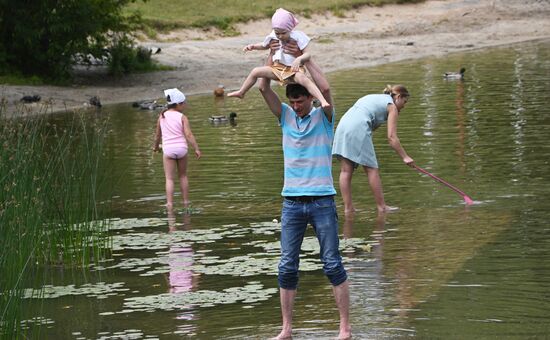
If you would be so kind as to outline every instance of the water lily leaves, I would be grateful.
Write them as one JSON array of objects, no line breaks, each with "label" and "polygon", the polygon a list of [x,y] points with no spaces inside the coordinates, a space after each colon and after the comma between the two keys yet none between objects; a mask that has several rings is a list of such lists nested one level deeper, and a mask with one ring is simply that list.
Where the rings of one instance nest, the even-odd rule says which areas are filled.
[{"label": "water lily leaves", "polygon": [[[276,237],[280,230],[280,224],[276,222],[254,223],[247,227],[234,224],[230,224],[208,229],[200,229],[169,231],[167,219],[157,218],[111,219],[112,242],[113,259],[95,267],[94,270],[125,270],[140,276],[155,276],[162,275],[169,277],[183,274],[187,276],[212,276],[243,277],[276,276],[280,250],[280,244]],[[276,288],[265,288],[259,281],[250,281],[243,287],[231,287],[219,291],[211,290],[173,290],[154,295],[138,296],[139,291],[133,291],[126,294],[122,308],[118,311],[101,311],[102,316],[141,311],[141,312],[183,310],[191,310],[198,307],[210,307],[223,304],[241,303],[250,309],[257,302],[266,300],[278,293]],[[101,299],[129,291],[123,282],[111,283],[99,282],[78,286],[44,286],[42,291],[29,290],[28,297],[56,298],[71,295],[80,295],[92,298]],[[319,245],[316,237],[311,235],[304,238],[300,261],[300,271],[315,271],[323,269],[319,258]],[[360,238],[341,239],[340,246],[345,261],[354,261],[352,253],[370,251],[371,244]],[[129,257],[138,250],[141,257]]]},{"label": "water lily leaves", "polygon": [[88,297],[94,297],[100,299],[106,298],[112,295],[118,295],[118,293],[127,291],[130,289],[124,288],[125,283],[121,282],[111,283],[99,282],[94,284],[88,283],[77,287],[74,285],[60,286],[46,285],[41,288],[43,289],[27,289],[25,292],[25,298],[35,298],[52,299],[70,295],[75,296],[82,295]]},{"label": "water lily leaves", "polygon": [[125,298],[123,306],[125,309],[115,313],[127,313],[139,311],[144,312],[150,312],[158,310],[169,311],[191,309],[198,307],[211,307],[222,304],[231,304],[239,302],[248,304],[269,299],[279,291],[275,288],[264,288],[262,284],[254,282],[249,282],[243,287],[231,287],[221,291],[201,290],[193,292],[191,291],[183,293],[168,293],[139,297]]}]

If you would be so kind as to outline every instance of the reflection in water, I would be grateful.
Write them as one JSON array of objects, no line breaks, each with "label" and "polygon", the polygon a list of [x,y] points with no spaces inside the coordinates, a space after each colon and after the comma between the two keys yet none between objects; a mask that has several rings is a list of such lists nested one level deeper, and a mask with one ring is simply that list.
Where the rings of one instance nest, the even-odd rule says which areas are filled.
[{"label": "reflection in water", "polygon": [[523,61],[521,56],[517,56],[515,61],[514,61],[513,84],[514,91],[512,91],[510,100],[511,102],[510,112],[513,118],[512,125],[513,131],[512,131],[514,146],[514,152],[519,164],[524,160],[524,147],[525,127],[527,120],[524,115],[526,111],[525,104],[525,98],[530,96],[524,93],[524,83],[523,76],[524,72],[523,67]]},{"label": "reflection in water", "polygon": [[457,153],[459,162],[460,172],[464,175],[466,171],[465,148],[465,140],[466,134],[465,123],[466,115],[464,107],[464,83],[462,79],[456,82],[456,97],[455,101],[456,109],[457,128],[458,130],[458,140]]},{"label": "reflection in water", "polygon": [[[168,262],[170,269],[168,276],[169,287],[168,292],[175,294],[184,294],[198,288],[198,283],[192,270],[188,269],[193,265],[193,257],[194,253],[191,246],[185,246],[177,245],[170,245],[168,258]],[[175,213],[173,208],[167,208],[167,215],[169,232],[177,232],[178,228]],[[183,311],[177,314],[176,319],[183,320],[195,320],[192,306],[182,306]],[[183,230],[189,230],[191,227],[191,214],[183,213]],[[189,330],[186,326],[187,332]]]},{"label": "reflection in water", "polygon": [[343,225],[343,232],[344,238],[348,239],[353,237],[353,226],[355,218],[355,214],[353,213],[348,213],[350,214],[345,214],[345,219]]}]

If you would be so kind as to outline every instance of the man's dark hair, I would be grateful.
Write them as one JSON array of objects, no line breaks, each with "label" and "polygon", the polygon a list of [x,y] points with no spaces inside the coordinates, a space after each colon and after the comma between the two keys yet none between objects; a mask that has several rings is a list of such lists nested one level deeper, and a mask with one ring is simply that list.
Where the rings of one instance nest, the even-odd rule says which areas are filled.
[{"label": "man's dark hair", "polygon": [[305,96],[307,97],[311,96],[311,95],[307,89],[303,86],[299,84],[288,84],[286,88],[286,94],[287,98],[293,98],[295,99],[301,96]]}]

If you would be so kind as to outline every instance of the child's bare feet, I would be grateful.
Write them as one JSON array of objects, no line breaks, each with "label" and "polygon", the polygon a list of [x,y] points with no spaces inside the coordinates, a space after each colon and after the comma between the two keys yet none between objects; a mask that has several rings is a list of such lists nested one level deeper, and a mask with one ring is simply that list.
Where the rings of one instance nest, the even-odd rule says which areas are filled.
[{"label": "child's bare feet", "polygon": [[229,97],[237,97],[241,99],[245,98],[244,97],[244,94],[239,91],[233,91],[235,92],[231,92],[226,95]]},{"label": "child's bare feet", "polygon": [[341,330],[339,335],[337,339],[340,340],[347,340],[352,339],[352,334],[350,329],[346,329],[348,330]]},{"label": "child's bare feet", "polygon": [[269,339],[272,340],[288,340],[292,339],[292,335],[289,333],[284,331],[280,331],[282,332],[276,337]]},{"label": "child's bare feet", "polygon": [[391,212],[399,210],[399,207],[384,205],[386,206],[380,207],[378,207],[378,212],[381,213]]},{"label": "child's bare feet", "polygon": [[323,100],[325,99],[321,100],[321,104],[322,108],[330,108],[331,104],[325,100]]}]

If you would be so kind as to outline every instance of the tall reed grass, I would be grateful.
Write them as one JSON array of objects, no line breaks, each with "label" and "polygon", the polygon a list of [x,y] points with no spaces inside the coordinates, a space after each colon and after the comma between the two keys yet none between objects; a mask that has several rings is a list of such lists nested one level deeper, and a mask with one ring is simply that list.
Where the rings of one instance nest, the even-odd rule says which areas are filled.
[{"label": "tall reed grass", "polygon": [[41,286],[41,282],[36,282],[40,270],[46,266],[85,266],[104,257],[105,244],[108,240],[105,233],[107,226],[102,217],[102,211],[98,210],[97,196],[106,184],[102,162],[102,148],[107,131],[105,122],[98,121],[90,123],[83,119],[84,112],[74,114],[72,120],[65,126],[56,126],[47,115],[40,115],[29,118],[6,118],[0,105],[0,310],[0,338],[27,338],[30,331],[20,327],[23,316],[22,303],[24,288]]}]

